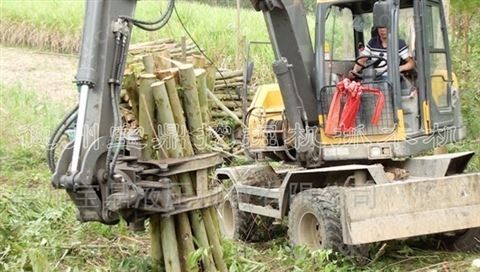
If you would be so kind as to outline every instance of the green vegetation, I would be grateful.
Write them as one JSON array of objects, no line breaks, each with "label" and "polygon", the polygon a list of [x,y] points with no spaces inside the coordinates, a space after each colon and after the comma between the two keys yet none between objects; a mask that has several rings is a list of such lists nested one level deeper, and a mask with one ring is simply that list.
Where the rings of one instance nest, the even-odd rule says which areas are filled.
[{"label": "green vegetation", "polygon": [[[0,23],[0,29],[3,33],[0,37],[0,43],[12,45],[20,45],[67,53],[74,53],[78,51],[84,13],[84,1],[63,1],[59,0],[43,1],[22,0],[18,1],[2,0],[1,5],[2,19]],[[237,47],[237,29],[235,21],[237,14],[235,9],[220,7],[213,7],[205,4],[177,1],[178,14],[188,30],[206,53],[218,66],[231,68],[235,66],[235,59]],[[242,23],[240,36],[247,38],[240,44],[239,49],[242,55],[248,41],[268,41],[268,35],[262,14],[252,10],[243,9],[241,13]],[[136,28],[133,33],[132,42],[143,42],[168,37],[178,40],[182,37],[187,35],[174,13],[169,23],[164,29],[157,32],[147,32]],[[271,81],[270,64],[274,57],[270,46],[256,46],[253,50],[254,61],[257,67],[256,72],[262,79]],[[156,19],[166,5],[166,1],[150,0],[138,1],[135,17],[148,20]]]}]

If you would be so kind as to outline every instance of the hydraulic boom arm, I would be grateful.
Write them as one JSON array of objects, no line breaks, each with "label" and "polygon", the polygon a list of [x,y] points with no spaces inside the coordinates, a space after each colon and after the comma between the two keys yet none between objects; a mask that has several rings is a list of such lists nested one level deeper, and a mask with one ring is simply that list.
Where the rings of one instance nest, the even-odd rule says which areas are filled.
[{"label": "hydraulic boom arm", "polygon": [[282,95],[287,120],[290,127],[296,131],[295,148],[297,152],[297,159],[304,166],[310,168],[321,165],[318,127],[318,113],[315,87],[314,66],[314,53],[308,27],[305,8],[303,1],[283,0],[251,0],[255,10],[263,12],[276,59],[273,66]]}]

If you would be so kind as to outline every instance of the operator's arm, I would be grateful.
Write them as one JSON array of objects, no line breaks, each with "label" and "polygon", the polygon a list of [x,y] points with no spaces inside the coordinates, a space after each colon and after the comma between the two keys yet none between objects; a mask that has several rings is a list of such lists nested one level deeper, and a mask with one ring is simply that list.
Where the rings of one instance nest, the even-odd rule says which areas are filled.
[{"label": "operator's arm", "polygon": [[[361,71],[362,67],[356,63],[355,64],[353,70],[353,71],[358,73],[359,72]],[[365,64],[368,58],[368,56],[365,56],[365,58],[362,58],[358,60],[358,64],[359,63],[363,65],[365,65]]]},{"label": "operator's arm", "polygon": [[400,66],[399,69],[400,72],[403,72],[413,70],[415,68],[416,64],[413,58],[412,57],[408,57],[405,61],[407,62],[405,64]]},{"label": "operator's arm", "polygon": [[356,74],[360,73],[363,68],[359,64],[363,65],[367,62],[368,58],[371,54],[371,51],[365,47],[365,49],[360,53],[360,57],[362,57],[363,58],[358,58],[352,70],[353,71],[350,71],[348,76],[349,76],[350,79],[353,79],[357,77],[358,76],[354,74],[356,73]]},{"label": "operator's arm", "polygon": [[400,58],[404,60],[405,62],[405,64],[401,65],[399,68],[399,72],[403,72],[412,70],[414,69],[416,65],[415,62],[410,53],[407,45],[404,40],[399,40],[400,46],[399,54]]}]

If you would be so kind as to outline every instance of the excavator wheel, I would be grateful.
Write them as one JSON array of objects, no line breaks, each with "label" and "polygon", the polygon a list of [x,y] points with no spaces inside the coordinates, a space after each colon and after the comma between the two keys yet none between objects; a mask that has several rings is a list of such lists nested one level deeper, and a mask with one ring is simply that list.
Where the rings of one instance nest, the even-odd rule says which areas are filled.
[{"label": "excavator wheel", "polygon": [[305,245],[313,250],[320,249],[331,249],[344,255],[352,258],[354,262],[360,265],[368,263],[369,245],[347,245],[343,243],[342,228],[340,216],[340,188],[336,187],[328,187],[324,189],[312,189],[301,192],[294,197],[290,209],[288,220],[288,233],[290,241],[293,245]]},{"label": "excavator wheel", "polygon": [[275,219],[238,210],[238,196],[235,190],[233,188],[227,200],[218,208],[222,222],[221,226],[223,233],[227,238],[249,242],[261,242],[270,240],[276,238],[282,230],[281,224],[274,224]]},{"label": "excavator wheel", "polygon": [[471,252],[480,252],[480,228],[473,228],[464,231],[453,236],[447,237],[443,239],[448,249],[456,251]]}]

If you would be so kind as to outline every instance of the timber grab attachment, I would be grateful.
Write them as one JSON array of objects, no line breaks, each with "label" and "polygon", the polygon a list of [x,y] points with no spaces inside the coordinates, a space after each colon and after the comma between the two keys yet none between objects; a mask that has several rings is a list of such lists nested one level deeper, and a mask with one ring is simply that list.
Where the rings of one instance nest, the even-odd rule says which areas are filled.
[{"label": "timber grab attachment", "polygon": [[[223,163],[223,159],[215,152],[182,158],[143,161],[134,156],[119,157],[111,182],[102,182],[88,185],[81,182],[70,184],[65,183],[65,180],[59,179],[58,173],[55,174],[52,183],[55,188],[66,190],[79,209],[78,219],[82,221],[100,221],[106,223],[116,223],[119,214],[129,222],[144,221],[150,214],[159,214],[167,216],[217,205],[223,201],[224,195],[223,186],[209,186],[205,184],[196,184],[196,190],[195,195],[185,195],[173,189],[176,182],[174,176],[186,173],[194,173],[201,176],[209,170]],[[96,195],[96,192],[102,192],[101,202],[93,202],[91,193]],[[95,179],[100,180],[105,174],[105,170],[100,170],[93,175]],[[61,156],[68,156],[68,153]]]}]

